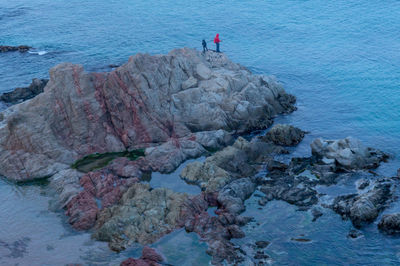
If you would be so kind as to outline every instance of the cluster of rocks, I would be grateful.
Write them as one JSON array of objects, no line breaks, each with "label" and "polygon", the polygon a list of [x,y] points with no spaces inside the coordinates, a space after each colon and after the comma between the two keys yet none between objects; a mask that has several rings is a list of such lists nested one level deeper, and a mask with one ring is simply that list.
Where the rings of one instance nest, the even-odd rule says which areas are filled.
[{"label": "cluster of rocks", "polygon": [[[334,141],[318,139],[311,144],[312,156],[307,158],[294,158],[287,164],[274,160],[276,155],[288,153],[287,146],[294,146],[301,142],[306,132],[288,125],[275,125],[265,135],[248,140],[235,136],[270,126],[275,115],[294,111],[295,97],[286,93],[272,77],[251,74],[246,68],[232,62],[223,55],[210,52],[203,54],[188,48],[173,51],[166,55],[139,54],[130,58],[128,62],[109,73],[86,73],[80,65],[62,64],[50,70],[50,78],[42,93],[30,100],[9,108],[0,115],[0,174],[14,181],[50,177],[50,187],[55,190],[59,199],[59,208],[64,208],[72,226],[79,230],[91,230],[95,239],[108,242],[112,250],[121,251],[133,243],[148,245],[174,230],[181,228],[198,234],[209,246],[207,253],[211,255],[213,264],[244,264],[248,255],[230,239],[245,237],[241,227],[252,219],[240,215],[245,209],[245,200],[251,196],[257,188],[264,193],[259,202],[261,206],[272,200],[283,200],[304,210],[311,210],[316,219],[323,214],[314,207],[320,204],[316,185],[330,185],[345,177],[342,173],[374,168],[387,158],[386,154],[374,149],[365,147],[357,140],[350,138]],[[358,227],[375,220],[393,198],[394,179],[378,179],[360,182],[358,193],[338,197],[328,206]],[[151,188],[143,179],[153,171],[168,173],[175,170],[184,160],[210,154],[204,162],[194,162],[187,165],[180,174],[182,179],[201,188],[200,195],[191,196],[164,188]],[[82,173],[70,167],[75,161],[93,153],[132,151],[144,148],[144,156],[137,159],[117,158],[104,168]],[[144,248],[142,258],[126,260],[122,265],[155,265],[163,263],[163,258],[150,248]],[[391,233],[400,231],[400,214],[384,215],[379,225],[380,230]],[[259,243],[254,259],[258,261],[269,258],[263,249],[269,244]],[[268,171],[265,176],[256,175],[264,166]],[[216,207],[215,216],[207,212],[210,207]]]},{"label": "cluster of rocks", "polygon": [[0,95],[0,100],[7,103],[15,104],[19,102],[25,101],[32,98],[41,93],[44,91],[44,88],[48,82],[48,80],[46,79],[33,79],[31,84],[27,87],[21,87],[17,88],[10,92],[2,93],[4,94]]},{"label": "cluster of rocks", "polygon": [[20,52],[26,52],[30,49],[33,48],[25,45],[21,45],[19,46],[0,46],[0,52],[4,53],[5,52],[19,51]]}]

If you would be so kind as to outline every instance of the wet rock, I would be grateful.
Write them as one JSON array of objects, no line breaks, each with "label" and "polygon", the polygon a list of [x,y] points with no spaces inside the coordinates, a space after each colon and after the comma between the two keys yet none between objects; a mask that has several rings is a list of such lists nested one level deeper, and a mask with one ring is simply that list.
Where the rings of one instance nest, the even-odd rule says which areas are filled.
[{"label": "wet rock", "polygon": [[358,185],[358,189],[361,190],[362,190],[368,187],[370,184],[369,180],[363,179],[364,180],[360,180]]},{"label": "wet rock", "polygon": [[164,261],[163,257],[156,252],[156,250],[145,246],[142,251],[142,256],[138,259],[130,258],[124,261],[119,265],[121,266],[159,266]]},{"label": "wet rock", "polygon": [[349,232],[348,237],[351,238],[355,239],[361,237],[363,235],[361,231],[355,229],[351,229]]},{"label": "wet rock", "polygon": [[303,238],[291,238],[292,241],[300,242],[304,243],[311,242],[311,239]]},{"label": "wet rock", "polygon": [[43,92],[44,88],[48,82],[48,80],[46,79],[33,79],[31,84],[27,87],[23,87],[14,89],[12,92],[8,92],[4,93],[0,96],[0,100],[7,103],[11,103],[13,104],[24,101],[30,99]]},{"label": "wet rock", "polygon": [[348,170],[355,169],[366,169],[378,167],[380,163],[388,158],[388,156],[379,150],[363,146],[361,142],[355,138],[349,137],[339,140],[324,140],[320,138],[314,140],[311,144],[312,153],[320,164],[335,164],[338,169]]},{"label": "wet rock", "polygon": [[4,53],[5,52],[19,51],[20,52],[27,52],[31,47],[25,45],[22,45],[18,46],[0,46],[0,52]]},{"label": "wet rock", "polygon": [[396,213],[392,214],[388,214],[384,215],[378,225],[379,230],[388,234],[400,234],[400,213]]},{"label": "wet rock", "polygon": [[261,241],[256,241],[255,243],[257,247],[258,248],[263,249],[267,247],[267,245],[268,247],[270,243],[271,242],[267,241],[259,240]]},{"label": "wet rock", "polygon": [[[82,66],[65,63],[50,69],[50,79],[43,92],[31,100],[8,108],[3,114],[0,130],[0,174],[12,180],[29,180],[53,175],[65,169],[75,161],[89,154],[121,151],[162,146],[148,152],[152,157],[151,164],[166,171],[170,170],[184,160],[206,152],[202,144],[213,143],[213,139],[197,141],[196,132],[219,131],[242,133],[258,127],[265,127],[276,114],[293,111],[294,98],[286,94],[283,88],[272,78],[252,74],[223,55],[218,58],[218,62],[210,62],[196,50],[186,48],[171,51],[168,55],[158,55],[138,54],[130,58],[128,62],[108,73],[86,73]],[[198,81],[195,87],[183,89],[181,85],[191,77],[195,77]]]},{"label": "wet rock", "polygon": [[294,127],[290,125],[277,124],[272,127],[270,131],[263,137],[263,139],[271,141],[276,144],[278,145],[287,146],[294,146],[301,142],[302,138],[303,139],[306,132],[305,132],[298,128]]},{"label": "wet rock", "polygon": [[311,213],[313,217],[312,222],[315,222],[318,218],[322,216],[323,214],[319,209],[315,208],[314,207],[311,211]]},{"label": "wet rock", "polygon": [[316,182],[310,180],[306,177],[300,176],[294,176],[287,173],[277,173],[271,174],[271,173],[267,175],[267,179],[264,179],[260,187],[260,191],[261,191],[266,195],[265,199],[269,201],[272,200],[282,200],[294,205],[301,207],[306,207],[305,209],[317,203],[318,201],[316,189],[312,188],[316,185]]},{"label": "wet rock", "polygon": [[400,179],[400,167],[397,171],[397,177],[399,177]]},{"label": "wet rock", "polygon": [[344,218],[349,218],[353,224],[356,228],[360,228],[364,224],[373,222],[378,216],[380,212],[384,209],[386,205],[390,200],[392,196],[392,192],[393,188],[391,183],[383,181],[378,181],[373,188],[366,192],[361,194],[353,194],[341,196],[337,197],[334,201],[331,207],[334,211],[341,215]]}]

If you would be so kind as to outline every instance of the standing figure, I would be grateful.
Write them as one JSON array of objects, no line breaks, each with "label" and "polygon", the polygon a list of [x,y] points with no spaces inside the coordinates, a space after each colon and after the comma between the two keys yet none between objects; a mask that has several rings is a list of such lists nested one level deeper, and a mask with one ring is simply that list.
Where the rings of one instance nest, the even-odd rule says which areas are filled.
[{"label": "standing figure", "polygon": [[216,45],[216,52],[218,52],[219,54],[220,50],[219,47],[220,49],[220,44],[221,40],[219,38],[219,34],[216,34],[216,37],[214,38],[214,42]]},{"label": "standing figure", "polygon": [[203,52],[204,54],[207,50],[208,52],[207,44],[205,40],[203,38],[202,43],[203,48]]}]

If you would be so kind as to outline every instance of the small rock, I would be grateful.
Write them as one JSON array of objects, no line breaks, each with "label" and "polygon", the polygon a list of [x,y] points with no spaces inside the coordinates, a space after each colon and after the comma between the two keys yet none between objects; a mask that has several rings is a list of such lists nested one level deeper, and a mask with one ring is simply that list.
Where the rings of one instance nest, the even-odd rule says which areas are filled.
[{"label": "small rock", "polygon": [[399,234],[400,232],[400,213],[396,213],[392,214],[388,214],[384,215],[378,225],[378,228],[382,231],[388,234]]},{"label": "small rock", "polygon": [[353,239],[361,237],[363,235],[361,231],[355,229],[351,229],[349,232],[348,237],[353,238]]},{"label": "small rock", "polygon": [[312,222],[314,222],[320,217],[324,214],[319,210],[315,208],[313,208],[311,212],[313,216]]},{"label": "small rock", "polygon": [[270,243],[271,242],[267,241],[259,240],[261,241],[256,241],[255,243],[257,247],[258,248],[263,249],[267,247]]},{"label": "small rock", "polygon": [[362,190],[369,186],[370,182],[367,180],[364,179],[360,181],[358,187],[359,190]]}]

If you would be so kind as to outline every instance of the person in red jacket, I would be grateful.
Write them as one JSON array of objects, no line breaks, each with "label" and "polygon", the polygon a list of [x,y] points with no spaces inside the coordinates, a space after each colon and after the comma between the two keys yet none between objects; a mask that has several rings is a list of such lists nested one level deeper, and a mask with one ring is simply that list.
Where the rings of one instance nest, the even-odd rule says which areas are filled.
[{"label": "person in red jacket", "polygon": [[214,38],[214,42],[216,45],[216,52],[220,53],[218,52],[220,52],[220,48],[219,50],[221,40],[219,38],[219,34],[216,34],[216,37]]}]

